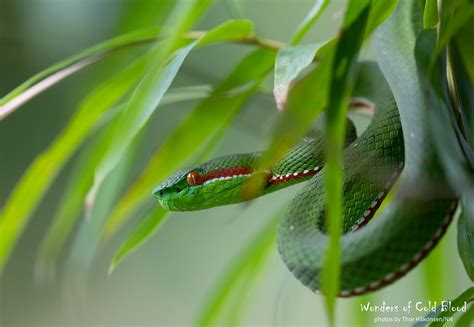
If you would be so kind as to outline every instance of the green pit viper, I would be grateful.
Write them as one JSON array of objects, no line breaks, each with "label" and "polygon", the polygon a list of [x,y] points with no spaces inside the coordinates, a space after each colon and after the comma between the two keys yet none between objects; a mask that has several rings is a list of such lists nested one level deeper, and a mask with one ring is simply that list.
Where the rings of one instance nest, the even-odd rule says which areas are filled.
[{"label": "green pit viper", "polygon": [[[376,82],[377,95],[364,94],[375,106],[375,113],[368,128],[357,138],[353,124],[348,120],[346,131],[346,146],[343,157],[343,182],[344,202],[342,219],[340,297],[354,296],[377,290],[399,279],[416,266],[435,246],[448,228],[457,205],[457,200],[450,189],[434,151],[423,110],[411,110],[413,105],[425,105],[414,100],[417,85],[415,80],[402,76]],[[287,155],[262,175],[266,180],[261,196],[300,182],[307,182],[292,200],[283,216],[278,228],[277,239],[278,250],[285,264],[298,280],[314,291],[321,290],[321,273],[328,242],[325,219],[324,166],[324,132],[315,132],[312,139],[304,141],[289,151]],[[195,167],[181,170],[158,186],[153,192],[163,207],[173,211],[198,210],[242,201],[242,187],[256,171],[262,152],[224,156]],[[387,194],[398,179],[396,196],[371,220]],[[392,92],[390,87],[396,83],[407,83],[406,94]],[[398,64],[386,61],[387,65]]]}]

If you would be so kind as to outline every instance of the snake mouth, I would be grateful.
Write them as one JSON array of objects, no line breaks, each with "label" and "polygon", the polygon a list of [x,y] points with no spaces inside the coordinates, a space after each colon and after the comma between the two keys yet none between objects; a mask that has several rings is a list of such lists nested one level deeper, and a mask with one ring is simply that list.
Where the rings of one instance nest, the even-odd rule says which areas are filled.
[{"label": "snake mouth", "polygon": [[168,201],[162,200],[160,198],[159,202],[162,207],[167,210],[171,210],[170,206],[169,205]]}]

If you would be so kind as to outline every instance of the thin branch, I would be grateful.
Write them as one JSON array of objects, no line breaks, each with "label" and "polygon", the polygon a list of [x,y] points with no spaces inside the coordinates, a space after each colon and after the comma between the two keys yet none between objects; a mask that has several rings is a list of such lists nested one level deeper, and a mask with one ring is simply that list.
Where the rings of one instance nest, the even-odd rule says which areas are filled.
[{"label": "thin branch", "polygon": [[[61,66],[55,71],[52,67],[37,74],[6,95],[0,102],[4,102],[0,107],[0,121],[4,119],[21,106],[33,98],[59,82],[86,67],[107,57],[115,52],[139,46],[153,43],[160,39],[160,34],[137,40],[132,40],[128,43],[123,43],[105,50],[101,53],[94,53],[89,56],[82,57],[79,55],[65,60],[63,68]],[[241,44],[247,44],[271,49],[277,51],[283,47],[283,43],[273,40],[253,36],[232,41],[230,42]],[[205,35],[206,31],[192,31],[184,35],[184,40],[190,41],[199,39]],[[23,89],[18,95],[13,95],[13,92],[17,91]]]}]

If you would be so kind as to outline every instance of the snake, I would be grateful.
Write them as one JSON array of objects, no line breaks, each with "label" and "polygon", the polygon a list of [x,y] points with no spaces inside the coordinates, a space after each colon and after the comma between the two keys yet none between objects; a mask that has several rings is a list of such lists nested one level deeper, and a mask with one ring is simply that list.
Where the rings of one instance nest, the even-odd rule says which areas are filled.
[{"label": "snake", "polygon": [[[340,248],[340,287],[338,296],[343,297],[357,296],[378,290],[400,279],[420,263],[438,243],[450,225],[457,206],[457,199],[447,183],[440,162],[433,148],[423,110],[413,110],[413,95],[392,92],[390,87],[396,83],[416,84],[411,79],[386,80],[377,65],[372,63],[369,70],[379,77],[371,81],[378,92],[361,95],[374,106],[374,113],[367,128],[359,136],[351,120],[347,118],[343,159],[343,203]],[[242,196],[242,190],[255,173],[264,181],[257,198],[299,183],[304,183],[283,213],[278,226],[276,240],[279,253],[286,266],[301,283],[316,292],[321,291],[323,268],[329,241],[327,233],[325,185],[325,166],[326,134],[323,128],[314,128],[310,138],[306,138],[292,148],[277,162],[266,170],[260,170],[259,163],[265,151],[226,155],[193,167],[180,170],[156,187],[152,193],[164,208],[171,211],[191,211],[238,203],[247,199]],[[383,201],[392,190],[395,195],[382,206]],[[407,87],[408,93],[415,90]]]}]

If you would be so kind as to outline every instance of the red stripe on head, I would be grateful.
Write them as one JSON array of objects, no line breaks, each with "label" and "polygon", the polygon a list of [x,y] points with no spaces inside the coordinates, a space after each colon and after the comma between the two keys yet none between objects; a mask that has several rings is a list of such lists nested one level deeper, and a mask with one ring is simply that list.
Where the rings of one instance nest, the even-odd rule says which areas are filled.
[{"label": "red stripe on head", "polygon": [[229,177],[238,175],[251,174],[253,170],[249,167],[233,167],[231,168],[218,169],[210,172],[202,176],[203,178],[202,184],[203,182],[217,178]]}]

